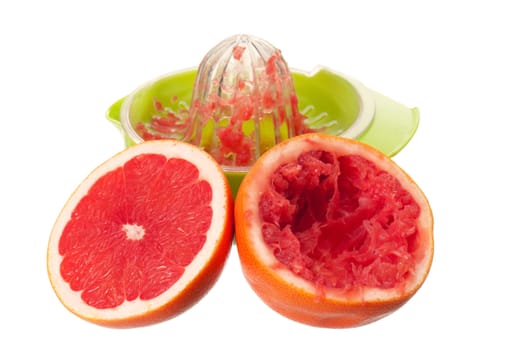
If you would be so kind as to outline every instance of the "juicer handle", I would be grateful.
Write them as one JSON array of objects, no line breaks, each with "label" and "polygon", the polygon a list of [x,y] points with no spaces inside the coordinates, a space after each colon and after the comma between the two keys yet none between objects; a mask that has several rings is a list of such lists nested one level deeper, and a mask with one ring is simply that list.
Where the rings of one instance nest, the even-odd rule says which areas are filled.
[{"label": "juicer handle", "polygon": [[385,154],[391,157],[400,152],[408,143],[414,135],[418,127],[420,118],[420,112],[417,107],[409,108],[375,91],[368,89],[373,98],[375,106],[375,113],[370,125],[367,130],[358,137],[360,141],[373,146]]},{"label": "juicer handle", "polygon": [[303,98],[310,105],[318,107],[334,125],[343,126],[336,129],[335,135],[358,140],[371,146],[391,157],[403,149],[412,138],[416,131],[419,123],[419,110],[415,108],[409,108],[367,87],[358,80],[323,66],[317,66],[311,72],[293,71],[297,94]]}]

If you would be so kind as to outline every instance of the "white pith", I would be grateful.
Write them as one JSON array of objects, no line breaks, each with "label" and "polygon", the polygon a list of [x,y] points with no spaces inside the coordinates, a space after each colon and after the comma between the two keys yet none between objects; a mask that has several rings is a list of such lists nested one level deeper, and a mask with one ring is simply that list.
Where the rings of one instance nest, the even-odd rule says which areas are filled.
[{"label": "white pith", "polygon": [[[226,218],[226,207],[227,200],[224,189],[225,179],[221,169],[210,156],[194,147],[184,143],[164,140],[145,142],[127,149],[102,164],[91,173],[80,185],[68,200],[56,221],[50,236],[48,251],[48,270],[50,279],[56,293],[67,308],[73,312],[88,319],[110,320],[123,319],[147,313],[161,307],[178,295],[197,275],[216,249],[224,230]],[[59,242],[62,232],[79,200],[84,197],[96,180],[109,171],[121,166],[130,159],[140,154],[148,153],[162,154],[169,158],[178,158],[187,160],[197,166],[200,172],[200,178],[212,184],[212,197],[211,204],[213,216],[204,246],[194,259],[186,268],[184,273],[172,287],[159,296],[151,300],[140,300],[126,301],[120,306],[110,309],[97,309],[86,304],[80,297],[81,292],[74,292],[62,278],[60,272],[60,265],[63,259],[58,250]],[[141,233],[138,226],[130,230],[131,238],[140,239]]]},{"label": "white pith", "polygon": [[128,240],[139,240],[143,238],[145,233],[144,229],[142,226],[135,224],[124,224],[123,226],[123,230]]},{"label": "white pith", "polygon": [[[400,169],[394,166],[392,162],[379,153],[373,152],[365,152],[362,145],[332,141],[325,136],[320,142],[317,135],[310,135],[306,137],[302,136],[305,146],[300,146],[298,142],[292,143],[286,141],[279,152],[270,151],[266,156],[260,159],[258,179],[260,179],[251,192],[244,192],[246,212],[258,213],[258,202],[261,195],[268,187],[267,181],[278,165],[289,159],[295,159],[302,153],[312,149],[326,149],[339,155],[356,154],[373,161],[380,168],[386,170],[392,175],[397,178],[406,190],[411,193],[421,208],[428,208],[427,199],[417,186],[409,181],[407,175]],[[359,290],[347,290],[326,288],[323,295],[329,299],[345,301],[373,302],[392,299],[404,294],[410,294],[421,284],[426,276],[428,267],[433,254],[433,244],[427,244],[428,250],[422,252],[421,260],[416,265],[416,269],[411,277],[402,285],[392,289],[370,288],[363,287]],[[262,221],[258,215],[251,215],[251,221],[247,220],[247,235],[250,241],[250,245],[264,265],[273,267],[275,273],[283,280],[294,285],[298,288],[314,295],[319,295],[313,284],[295,274],[278,261],[264,241],[261,229]],[[418,219],[419,230],[425,240],[433,240],[427,234],[431,231],[433,224],[431,216],[423,210]],[[328,146],[328,142],[332,142],[332,145]]]}]

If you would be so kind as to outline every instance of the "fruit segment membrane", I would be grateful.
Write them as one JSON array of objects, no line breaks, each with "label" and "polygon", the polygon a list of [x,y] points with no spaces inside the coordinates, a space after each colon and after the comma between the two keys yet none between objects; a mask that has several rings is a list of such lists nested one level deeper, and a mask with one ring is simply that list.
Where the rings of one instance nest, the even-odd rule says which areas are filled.
[{"label": "fruit segment membrane", "polygon": [[276,258],[293,272],[305,279],[311,281],[319,288],[339,288],[350,290],[363,287],[382,288],[395,288],[411,276],[415,267],[415,257],[417,233],[416,221],[421,210],[413,198],[392,175],[377,168],[375,164],[358,155],[346,155],[338,156],[328,151],[312,150],[301,154],[295,162],[283,164],[272,174],[270,188],[260,198],[259,207],[263,224],[262,229],[264,241],[272,250]]}]

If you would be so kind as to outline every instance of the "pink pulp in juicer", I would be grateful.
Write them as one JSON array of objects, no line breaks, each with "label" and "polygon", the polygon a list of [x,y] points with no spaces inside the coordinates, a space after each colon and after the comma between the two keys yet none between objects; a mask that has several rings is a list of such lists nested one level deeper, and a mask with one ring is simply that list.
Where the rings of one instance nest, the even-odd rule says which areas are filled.
[{"label": "pink pulp in juicer", "polygon": [[156,99],[153,101],[155,113],[148,123],[137,123],[136,130],[144,140],[163,138],[179,138],[202,147],[214,157],[221,165],[229,167],[248,167],[263,153],[269,148],[287,138],[311,131],[305,123],[306,117],[298,110],[298,101],[290,71],[279,50],[263,40],[245,35],[237,35],[222,41],[208,53],[200,64],[194,85],[190,108],[181,107],[176,108],[177,97],[172,98],[173,106],[166,106]]},{"label": "pink pulp in juicer", "polygon": [[[136,124],[136,130],[141,138],[144,140],[151,140],[169,138],[177,138],[176,136],[186,131],[189,124],[188,109],[184,107],[180,107],[176,109],[171,106],[166,106],[162,104],[162,102],[155,98],[153,102],[153,106],[156,113],[152,115],[150,122],[146,123],[142,123],[140,122]],[[173,96],[170,101],[174,106],[178,100],[178,96]]]}]

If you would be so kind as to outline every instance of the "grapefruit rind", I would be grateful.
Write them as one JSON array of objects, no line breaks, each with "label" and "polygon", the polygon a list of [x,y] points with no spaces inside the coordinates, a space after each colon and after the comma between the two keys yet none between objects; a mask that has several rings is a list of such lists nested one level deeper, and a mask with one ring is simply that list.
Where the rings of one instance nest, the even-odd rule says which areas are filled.
[{"label": "grapefruit rind", "polygon": [[[231,247],[233,231],[231,218],[233,206],[230,188],[223,171],[210,155],[196,147],[186,143],[172,140],[157,140],[144,142],[126,149],[112,157],[90,173],[69,198],[58,217],[52,230],[48,244],[47,263],[49,280],[57,296],[65,307],[81,318],[103,325],[117,327],[141,326],[164,320],[182,313],[204,296],[216,281],[222,270]],[[109,171],[122,166],[135,156],[148,153],[161,154],[169,158],[179,158],[189,161],[198,167],[200,178],[210,183],[212,188],[212,197],[210,205],[213,209],[213,213],[205,244],[186,269],[177,282],[159,296],[151,300],[137,300],[123,302],[120,306],[109,309],[97,309],[86,304],[80,297],[81,292],[73,292],[61,276],[60,269],[62,258],[58,248],[61,234],[79,200],[85,196],[96,180]]]},{"label": "grapefruit rind", "polygon": [[[305,134],[285,141],[260,157],[241,184],[235,203],[235,235],[243,272],[250,285],[263,301],[276,311],[291,319],[315,326],[336,328],[356,326],[372,322],[391,313],[408,301],[422,285],[429,272],[433,257],[433,216],[427,199],[421,190],[410,177],[389,158],[370,146],[353,140],[335,136],[316,134]],[[419,230],[420,249],[415,253],[416,263],[413,275],[402,284],[394,288],[388,289],[366,287],[353,290],[324,287],[322,291],[312,283],[295,274],[279,261],[264,241],[261,228],[262,220],[258,214],[259,210],[258,205],[260,196],[269,187],[268,182],[272,174],[280,164],[297,158],[302,152],[313,149],[329,150],[337,155],[357,154],[371,161],[379,168],[394,176],[414,198],[421,209],[417,222]]]}]

